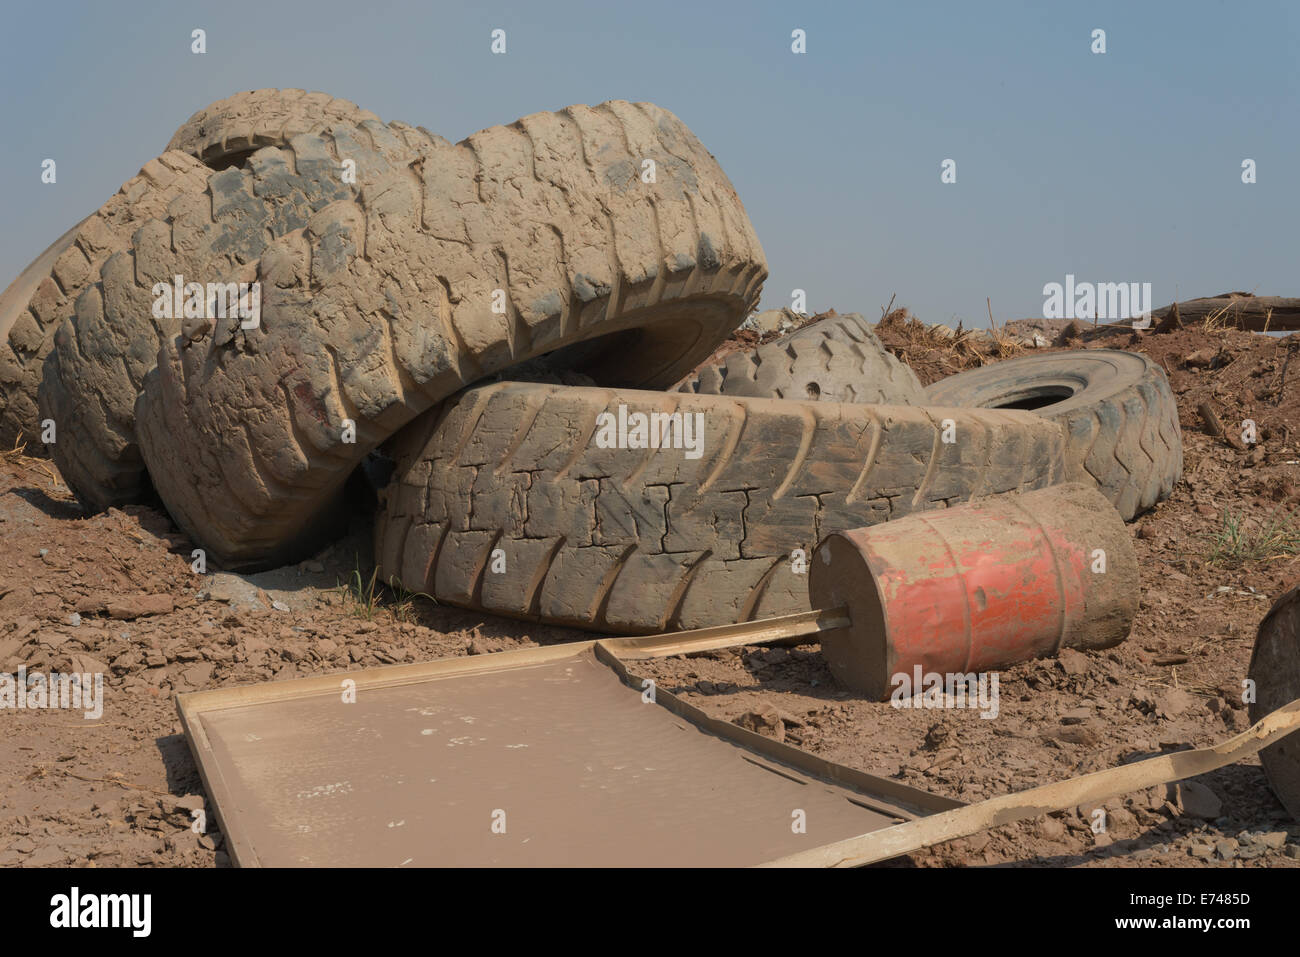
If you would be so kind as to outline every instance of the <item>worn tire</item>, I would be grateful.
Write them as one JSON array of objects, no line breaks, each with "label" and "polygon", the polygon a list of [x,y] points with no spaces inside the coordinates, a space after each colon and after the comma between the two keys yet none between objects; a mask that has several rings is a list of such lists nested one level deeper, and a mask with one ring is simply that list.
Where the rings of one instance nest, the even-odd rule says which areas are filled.
[{"label": "worn tire", "polygon": [[[129,247],[133,231],[155,216],[163,215],[174,198],[201,187],[210,171],[187,155],[170,151],[149,162],[94,214],[66,232],[29,265],[0,296],[0,442],[10,447],[20,435],[40,436],[37,394],[45,358],[53,347],[54,330],[73,313],[77,296],[98,279],[101,266],[111,255]],[[29,455],[44,448],[30,442]]]},{"label": "worn tire", "polygon": [[[1300,588],[1292,588],[1278,599],[1259,626],[1248,671],[1256,692],[1254,700],[1249,704],[1249,716],[1252,723],[1258,722],[1271,712],[1300,698]],[[1300,822],[1300,732],[1292,734],[1260,751],[1260,760],[1271,789],[1293,818]]]},{"label": "worn tire", "polygon": [[[740,201],[716,162],[678,118],[650,104],[611,103],[538,114],[475,134],[456,146],[430,139],[419,162],[367,187],[356,202],[335,203],[264,253],[258,275],[263,289],[262,326],[245,337],[220,328],[204,343],[166,342],[136,406],[142,444],[154,485],[174,518],[225,567],[272,564],[293,558],[333,494],[367,453],[420,413],[470,383],[538,355],[602,383],[665,388],[706,358],[756,303],[767,266]],[[642,159],[655,160],[655,182],[641,181]]]},{"label": "worn tire", "polygon": [[1021,408],[1062,423],[1067,433],[1067,479],[1093,483],[1107,496],[1127,522],[1169,496],[1182,474],[1182,447],[1177,405],[1162,368],[1143,355],[1117,350],[1080,350],[1028,356],[1000,362],[938,380],[925,391],[931,404],[988,408]]},{"label": "worn tire", "polygon": [[[59,432],[51,452],[69,486],[87,508],[100,509],[137,500],[145,486],[145,473],[136,438],[134,406],[143,377],[153,368],[161,342],[178,334],[182,319],[153,317],[153,287],[156,282],[170,283],[175,275],[200,283],[248,280],[272,239],[302,228],[318,210],[332,203],[354,198],[365,183],[407,163],[416,155],[401,136],[376,121],[358,127],[336,126],[320,134],[299,134],[283,147],[259,149],[244,165],[215,172],[182,153],[170,153],[201,172],[158,215],[137,229],[129,245],[106,260],[97,279],[78,296],[73,316],[57,329],[54,348],[46,358],[38,395],[41,417],[53,419]],[[357,160],[356,184],[342,182],[338,169],[343,156]]]},{"label": "worn tire", "polygon": [[[404,430],[388,447],[398,466],[382,496],[375,549],[381,576],[444,602],[511,616],[619,633],[674,631],[806,610],[807,577],[792,570],[792,550],[803,549],[810,557],[817,542],[831,532],[865,526],[984,495],[1044,487],[1061,480],[1064,436],[1057,425],[1027,413],[738,398],[505,382],[468,390]],[[702,456],[688,459],[683,450],[601,448],[595,433],[600,413],[618,414],[620,403],[628,412],[702,413]],[[493,549],[504,550],[505,574],[487,572]],[[956,441],[941,441],[948,424]]]},{"label": "worn tire", "polygon": [[198,111],[174,134],[166,149],[185,152],[216,171],[240,164],[260,148],[287,146],[295,136],[323,131],[334,125],[360,126],[367,122],[380,123],[378,116],[349,101],[332,97],[328,94],[297,89],[262,89],[239,93],[211,104]]},{"label": "worn tire", "polygon": [[925,405],[924,389],[911,369],[889,353],[860,314],[822,318],[781,338],[751,350],[731,353],[720,362],[698,369],[673,387],[675,391],[707,394],[861,403]]}]

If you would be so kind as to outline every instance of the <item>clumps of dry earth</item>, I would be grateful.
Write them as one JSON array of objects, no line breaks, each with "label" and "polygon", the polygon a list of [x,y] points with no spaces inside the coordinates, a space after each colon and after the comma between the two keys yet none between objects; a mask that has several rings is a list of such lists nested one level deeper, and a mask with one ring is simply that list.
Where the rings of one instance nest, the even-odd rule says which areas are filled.
[{"label": "clumps of dry earth", "polygon": [[[1132,637],[1116,649],[1022,664],[1000,673],[998,717],[984,720],[975,710],[906,710],[862,699],[837,687],[815,646],[740,649],[638,663],[638,670],[708,712],[845,764],[970,802],[1166,751],[1212,744],[1248,726],[1240,694],[1257,624],[1277,596],[1300,576],[1300,480],[1300,365],[1294,361],[1300,340],[1197,326],[1155,336],[1010,324],[994,334],[937,331],[897,309],[876,327],[881,339],[925,381],[1034,348],[1129,348],[1162,363],[1180,403],[1186,474],[1170,499],[1134,523],[1144,596]],[[249,577],[191,572],[191,544],[160,511],[145,507],[85,516],[49,464],[14,451],[0,457],[0,672],[102,671],[107,675],[103,717],[93,721],[63,710],[7,711],[0,749],[0,866],[222,865],[229,862],[214,824],[201,836],[189,828],[204,795],[171,702],[173,693],[584,638],[582,633],[465,612],[385,589],[370,576],[367,516],[359,509],[350,536],[303,564]],[[887,867],[1011,864],[1106,866],[1300,866],[1300,830],[1270,793],[1256,760],[1181,783],[1105,802],[1106,831],[1095,834],[1091,807],[981,833],[886,863]],[[741,331],[726,348],[744,348],[782,333],[780,329]],[[1258,444],[1233,443],[1235,428],[1247,417],[1257,423]],[[1201,407],[1209,402],[1226,429],[1221,437],[1207,434]]]}]

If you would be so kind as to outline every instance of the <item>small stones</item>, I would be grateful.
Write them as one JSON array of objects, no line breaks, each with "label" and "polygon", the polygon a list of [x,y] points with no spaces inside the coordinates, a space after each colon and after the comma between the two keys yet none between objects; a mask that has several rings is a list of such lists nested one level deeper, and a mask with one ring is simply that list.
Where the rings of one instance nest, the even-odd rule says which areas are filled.
[{"label": "small stones", "polygon": [[56,845],[47,845],[37,849],[28,856],[23,862],[25,866],[34,867],[49,867],[64,863],[68,858],[67,852]]},{"label": "small stones", "polygon": [[1044,740],[1080,746],[1090,748],[1097,746],[1099,739],[1095,730],[1084,724],[1066,725],[1048,730],[1042,736]]},{"label": "small stones", "polygon": [[740,727],[779,741],[784,741],[786,731],[785,724],[778,709],[773,705],[767,702],[763,702],[736,718],[732,722]]},{"label": "small stones", "polygon": [[1057,664],[1060,670],[1067,675],[1082,675],[1087,673],[1089,669],[1089,657],[1074,649],[1066,648],[1061,651],[1057,658]]},{"label": "small stones", "polygon": [[187,341],[196,342],[201,340],[211,333],[213,326],[212,319],[205,317],[187,317],[182,320],[181,327],[181,332]]},{"label": "small stones", "polygon": [[204,662],[196,664],[184,669],[181,675],[182,680],[192,688],[201,688],[207,684],[213,674],[213,667],[211,663]]},{"label": "small stones", "polygon": [[1045,817],[1038,825],[1036,829],[1039,837],[1045,840],[1055,841],[1063,839],[1066,831],[1065,826],[1061,821],[1053,817]]},{"label": "small stones", "polygon": [[204,796],[200,794],[191,793],[180,797],[176,798],[170,802],[172,810],[182,812],[188,815],[192,811],[205,809],[206,805]]},{"label": "small stones", "polygon": [[1082,707],[1069,710],[1061,715],[1061,723],[1064,725],[1076,725],[1081,724],[1092,718],[1094,713],[1092,708],[1088,707]]},{"label": "small stones", "polygon": [[1217,819],[1222,811],[1222,801],[1210,788],[1193,781],[1180,781],[1170,786],[1170,797],[1183,815],[1209,821]]},{"label": "small stones", "polygon": [[477,636],[470,640],[466,648],[467,655],[485,655],[503,650],[505,646],[499,640],[483,637],[485,636]]},{"label": "small stones", "polygon": [[140,594],[111,601],[106,604],[105,610],[110,617],[121,620],[131,620],[142,617],[170,614],[175,609],[174,600],[170,595],[160,594]]},{"label": "small stones", "polygon": [[1253,835],[1253,842],[1264,847],[1269,850],[1278,850],[1282,848],[1286,845],[1288,836],[1285,831],[1275,831],[1273,832],[1264,832]]}]

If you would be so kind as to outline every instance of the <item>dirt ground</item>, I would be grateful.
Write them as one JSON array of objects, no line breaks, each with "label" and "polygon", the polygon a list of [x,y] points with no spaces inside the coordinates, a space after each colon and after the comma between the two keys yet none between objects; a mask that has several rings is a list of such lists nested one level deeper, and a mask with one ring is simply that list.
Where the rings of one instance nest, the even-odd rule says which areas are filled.
[{"label": "dirt ground", "polygon": [[[358,515],[351,536],[307,562],[249,578],[192,573],[189,541],[158,511],[146,507],[85,516],[47,462],[14,451],[0,460],[0,672],[101,671],[107,675],[103,716],[95,721],[65,710],[7,711],[0,751],[0,866],[220,866],[229,864],[219,832],[191,833],[190,812],[202,805],[202,789],[171,701],[177,691],[288,678],[588,637],[578,632],[483,616],[371,588],[367,519]],[[1066,348],[1129,348],[1163,364],[1180,403],[1186,471],[1172,498],[1134,523],[1144,595],[1133,635],[1116,649],[1023,664],[1000,673],[1000,716],[986,721],[972,710],[900,710],[838,689],[814,646],[726,651],[640,663],[638,669],[712,714],[741,722],[833,760],[969,802],[1168,750],[1208,745],[1248,726],[1240,695],[1257,624],[1276,597],[1300,576],[1300,528],[1290,514],[1300,501],[1300,340],[1200,327],[1160,335],[1119,333],[1074,339]],[[1130,866],[1300,866],[1300,824],[1287,818],[1254,761],[1220,770],[1174,789],[1159,788],[1106,803],[1106,831],[1093,833],[1091,807],[997,829],[888,862],[889,867],[997,865]],[[877,332],[926,381],[1024,348],[937,335],[899,310]],[[1198,407],[1209,400],[1235,435],[1243,418],[1256,422],[1259,441],[1241,448],[1206,434]]]}]

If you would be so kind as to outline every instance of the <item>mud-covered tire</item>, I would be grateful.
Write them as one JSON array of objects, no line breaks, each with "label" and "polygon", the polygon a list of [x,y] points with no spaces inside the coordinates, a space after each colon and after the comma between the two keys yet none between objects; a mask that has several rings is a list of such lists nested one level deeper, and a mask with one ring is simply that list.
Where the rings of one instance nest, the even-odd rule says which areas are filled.
[{"label": "mud-covered tire", "polygon": [[296,89],[272,89],[242,92],[215,102],[196,112],[175,133],[166,149],[186,152],[214,170],[220,170],[239,164],[260,148],[286,146],[298,135],[323,131],[337,124],[360,126],[365,122],[380,123],[379,117],[351,102],[322,93]]},{"label": "mud-covered tire", "polygon": [[[88,508],[100,509],[137,500],[144,488],[145,472],[135,433],[134,405],[143,377],[154,367],[161,342],[178,334],[183,320],[154,316],[154,284],[172,285],[174,276],[200,283],[249,280],[262,254],[274,238],[302,228],[317,211],[330,204],[355,197],[364,184],[395,168],[404,169],[414,156],[405,139],[375,120],[356,127],[337,125],[320,134],[299,134],[283,147],[265,147],[247,158],[245,165],[215,172],[183,153],[168,153],[201,172],[152,219],[139,226],[124,248],[111,255],[77,299],[73,315],[58,328],[53,349],[46,358],[38,396],[41,417],[55,421],[57,440],[50,450],[70,488]],[[356,183],[345,182],[339,165],[344,157],[356,160]]]},{"label": "mud-covered tire", "polygon": [[822,318],[785,336],[750,350],[733,352],[719,362],[702,367],[672,387],[676,391],[704,394],[863,403],[920,405],[925,403],[924,389],[912,370],[889,352],[872,331],[870,324],[858,314]]},{"label": "mud-covered tire", "polygon": [[[987,495],[1045,487],[1061,480],[1064,438],[1059,426],[1028,413],[772,400],[506,382],[470,389],[408,427],[387,447],[398,466],[382,497],[375,542],[380,575],[444,602],[510,616],[620,633],[686,629],[806,610],[807,576],[796,571],[795,548],[813,560],[814,547],[825,535]],[[682,413],[682,423],[703,415],[701,456],[688,459],[685,448],[609,448],[597,429],[603,412],[618,418],[622,405],[633,428],[636,413]]]},{"label": "mud-covered tire", "polygon": [[129,247],[133,232],[154,217],[163,215],[175,197],[201,187],[210,171],[187,155],[170,151],[148,163],[94,214],[66,232],[40,255],[0,295],[0,442],[9,447],[21,433],[28,438],[28,454],[40,454],[44,448],[30,439],[41,435],[37,399],[44,361],[52,348],[55,331],[73,312],[78,295],[98,279],[101,266],[111,255]]},{"label": "mud-covered tire", "polygon": [[424,410],[477,380],[543,353],[557,367],[589,374],[599,383],[664,389],[706,358],[754,306],[767,271],[762,251],[737,195],[714,159],[679,119],[651,104],[611,103],[538,114],[480,132],[455,146],[432,138],[418,163],[369,185],[355,202],[336,203],[317,214],[304,230],[273,244],[260,260],[263,325],[245,336],[220,327],[203,343],[167,342],[136,406],[142,445],[155,487],[176,521],[226,567],[264,565],[291,558],[334,493],[367,453]]},{"label": "mud-covered tire", "polygon": [[[1252,723],[1260,721],[1270,713],[1300,698],[1300,587],[1290,589],[1279,598],[1259,626],[1248,671],[1256,693],[1249,706],[1249,715]],[[1294,819],[1300,821],[1300,734],[1294,733],[1260,751],[1261,763],[1270,786],[1277,797]]]},{"label": "mud-covered tire", "polygon": [[927,402],[936,405],[1025,409],[1063,424],[1067,435],[1067,479],[1093,483],[1107,496],[1127,522],[1169,496],[1182,475],[1182,448],[1177,406],[1163,369],[1143,355],[1117,350],[1076,350],[1015,358],[953,375],[932,384],[926,391]]}]

